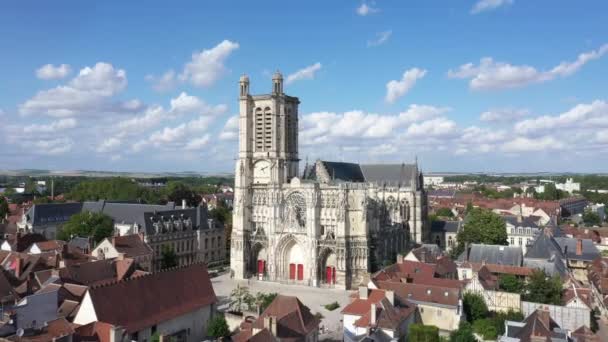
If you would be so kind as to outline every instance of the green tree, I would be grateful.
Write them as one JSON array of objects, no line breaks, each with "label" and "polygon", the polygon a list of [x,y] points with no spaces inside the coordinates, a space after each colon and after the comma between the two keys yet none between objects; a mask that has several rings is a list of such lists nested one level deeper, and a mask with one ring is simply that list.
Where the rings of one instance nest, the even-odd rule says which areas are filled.
[{"label": "green tree", "polygon": [[230,330],[224,315],[218,313],[209,321],[209,325],[207,335],[212,336],[217,338],[226,337],[230,335]]},{"label": "green tree", "polygon": [[186,200],[187,205],[191,207],[195,207],[199,205],[202,199],[199,195],[194,192],[190,187],[182,182],[172,181],[167,184],[165,191],[168,200],[176,203],[177,204],[181,204],[182,200]]},{"label": "green tree", "polygon": [[513,293],[521,293],[524,287],[524,282],[518,278],[514,275],[510,274],[504,274],[499,277],[499,286],[500,290]]},{"label": "green tree", "polygon": [[164,245],[161,252],[161,268],[164,269],[175,267],[178,265],[177,255],[176,254],[174,250],[170,247],[166,245]]},{"label": "green tree", "polygon": [[455,253],[459,254],[464,251],[464,246],[468,243],[475,243],[499,245],[507,245],[507,237],[506,224],[503,218],[499,215],[489,210],[478,208],[473,208],[466,216],[464,225],[462,230],[458,233],[457,238],[458,244]]},{"label": "green tree", "polygon": [[454,215],[450,208],[440,208],[436,210],[436,215],[440,217],[454,217]]},{"label": "green tree", "polygon": [[550,277],[542,270],[535,270],[530,277],[529,280],[524,287],[523,298],[526,301],[546,304],[561,305],[562,282],[559,276]]},{"label": "green tree", "polygon": [[230,296],[231,301],[230,306],[232,311],[240,312],[251,307],[251,303],[255,303],[255,298],[251,294],[248,288],[237,285],[237,287],[232,290]]},{"label": "green tree", "polygon": [[496,340],[498,334],[497,333],[496,328],[492,319],[488,318],[479,319],[474,321],[472,327],[473,325],[473,331],[478,334],[482,336],[486,340]]},{"label": "green tree", "polygon": [[450,336],[449,341],[452,342],[469,342],[476,341],[475,337],[474,337],[472,328],[469,322],[465,321],[461,321],[460,326],[459,324],[459,329],[451,333]]},{"label": "green tree", "polygon": [[505,323],[504,325],[505,320],[514,321],[519,322],[524,320],[524,315],[519,311],[510,310],[506,312],[495,312],[493,319],[495,326],[496,331],[498,335],[503,335],[505,331]]},{"label": "green tree", "polygon": [[4,197],[0,196],[0,221],[1,221],[10,213],[9,210],[8,202]]},{"label": "green tree", "polygon": [[596,226],[600,226],[601,224],[601,220],[598,214],[590,210],[585,210],[582,216],[583,221],[585,225],[585,226],[589,227]]},{"label": "green tree", "polygon": [[209,213],[210,217],[215,219],[225,225],[231,225],[232,223],[232,211],[228,208],[226,206],[222,201],[219,201],[217,206],[213,209],[209,211]]},{"label": "green tree", "polygon": [[479,319],[487,317],[488,313],[488,309],[486,304],[482,296],[476,293],[471,293],[469,292],[464,294],[463,299],[463,309],[468,321],[472,322]]},{"label": "green tree", "polygon": [[255,303],[257,307],[258,313],[258,315],[262,313],[274,300],[277,297],[278,293],[269,293],[257,292],[255,298]]},{"label": "green tree", "polygon": [[4,192],[4,196],[9,197],[14,196],[16,194],[16,190],[12,187],[7,187]]},{"label": "green tree", "polygon": [[439,331],[438,327],[434,326],[418,324],[411,324],[409,328],[409,342],[439,342],[440,340],[439,335]]},{"label": "green tree", "polygon": [[74,236],[83,237],[91,237],[95,243],[99,243],[104,239],[113,235],[114,229],[114,224],[112,218],[102,213],[94,213],[86,211],[71,216],[69,220],[64,224],[58,234],[58,238],[61,240],[68,241]]}]

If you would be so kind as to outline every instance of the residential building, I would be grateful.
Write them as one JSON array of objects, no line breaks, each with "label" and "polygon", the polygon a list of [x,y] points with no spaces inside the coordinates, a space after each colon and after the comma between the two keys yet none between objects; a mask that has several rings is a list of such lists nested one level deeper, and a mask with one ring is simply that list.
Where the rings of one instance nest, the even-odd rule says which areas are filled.
[{"label": "residential building", "polygon": [[95,322],[102,322],[110,325],[105,334],[111,334],[114,341],[150,341],[152,335],[157,333],[165,338],[175,339],[180,341],[195,342],[201,341],[206,335],[209,321],[215,313],[217,300],[205,265],[200,263],[189,265],[99,286],[91,286],[87,291],[74,319],[74,324],[85,325]]},{"label": "residential building", "polygon": [[351,303],[342,310],[343,318],[344,341],[351,342],[360,341],[364,338],[374,341],[386,341],[407,340],[407,336],[410,324],[415,323],[416,315],[416,305],[406,300],[403,304],[395,297],[395,293],[389,290],[375,289],[370,289],[364,286],[359,288]]},{"label": "residential building", "polygon": [[588,275],[588,279],[592,290],[596,299],[595,303],[600,309],[603,315],[608,315],[608,258],[601,257],[596,259],[592,264],[589,269]]},{"label": "residential building", "polygon": [[462,221],[448,221],[439,220],[431,222],[431,241],[446,251],[450,251],[457,246],[457,236],[458,232],[462,229],[463,225]]},{"label": "residential building", "polygon": [[153,270],[161,270],[161,258],[163,249],[171,249],[176,253],[178,265],[186,265],[199,261],[203,261],[209,264],[221,263],[225,261],[226,255],[224,227],[217,221],[208,217],[207,209],[204,205],[193,208],[187,208],[185,202],[178,208],[171,202],[165,205],[149,205],[134,203],[121,203],[102,201],[96,202],[85,202],[83,210],[94,212],[101,212],[111,217],[115,225],[116,235],[122,236],[136,234],[142,234],[145,242],[153,249]]},{"label": "residential building", "polygon": [[561,213],[562,217],[568,217],[583,213],[588,203],[586,199],[579,197],[571,197],[569,198],[563,199],[559,201],[561,209]]},{"label": "residential building", "polygon": [[479,244],[470,244],[458,258],[457,262],[463,263],[464,262],[481,263],[517,266],[521,266],[523,262],[523,255],[521,247],[517,246],[489,245]]},{"label": "residential building", "polygon": [[509,215],[503,217],[506,224],[508,246],[520,246],[524,255],[527,250],[527,246],[531,244],[534,239],[541,231],[539,227],[530,216],[526,217],[519,215],[515,216]]},{"label": "residential building", "polygon": [[153,271],[152,264],[154,255],[152,249],[144,240],[144,234],[130,234],[132,235],[114,236],[102,240],[91,253],[95,257],[100,260],[117,258],[121,256],[132,259],[145,271]]},{"label": "residential building", "polygon": [[394,255],[410,245],[428,240],[430,231],[426,221],[426,195],[423,185],[423,176],[416,164],[361,165],[353,163],[320,161],[305,166],[303,175],[299,175],[298,126],[299,98],[283,94],[283,76],[278,72],[272,76],[272,93],[264,95],[250,95],[249,90],[249,78],[243,75],[240,80],[239,153],[235,169],[235,195],[231,244],[231,271],[236,279],[255,278],[313,286],[328,284],[342,288],[351,288],[366,280],[374,260],[379,263],[394,259]]},{"label": "residential building", "polygon": [[252,321],[246,321],[241,324],[240,332],[232,337],[232,341],[236,342],[273,341],[279,342],[284,341],[298,341],[315,342],[319,341],[319,328],[320,320],[311,313],[309,308],[302,304],[297,297],[281,295],[278,295],[268,307],[262,312],[258,318]]},{"label": "residential building", "polygon": [[48,239],[55,239],[63,224],[65,224],[70,218],[73,215],[81,212],[83,205],[82,203],[48,203],[46,204],[35,204],[24,213],[21,221],[17,223],[17,226],[21,232],[28,233],[37,233],[44,236]]},{"label": "residential building", "polygon": [[505,334],[499,338],[499,342],[525,342],[529,341],[533,342],[537,341],[558,342],[566,342],[570,341],[566,330],[560,328],[558,324],[550,317],[549,311],[540,310],[540,309],[527,316],[523,322],[505,321]]},{"label": "residential building", "polygon": [[53,253],[57,254],[61,253],[63,249],[66,242],[59,240],[50,240],[48,241],[34,242],[25,252],[29,254],[34,254]]},{"label": "residential building", "polygon": [[528,246],[527,251],[524,257],[524,266],[541,270],[551,276],[559,276],[562,278],[566,278],[569,272],[568,269],[566,257],[564,251],[554,237],[554,230],[550,228],[544,228],[542,233],[537,236],[530,246]]},{"label": "residential building", "polygon": [[135,263],[132,259],[122,258],[116,259],[108,259],[104,260],[87,262],[66,266],[58,270],[58,276],[63,282],[90,286],[105,284],[128,279],[145,273],[137,270]]},{"label": "residential building", "polygon": [[452,331],[457,330],[461,320],[465,318],[462,309],[462,290],[459,288],[451,288],[427,284],[407,283],[384,281],[377,281],[378,289],[393,291],[397,299],[401,301],[407,301],[417,305],[417,309],[418,315],[417,322],[427,325],[433,325],[438,327],[441,335],[446,336]]},{"label": "residential building", "polygon": [[425,175],[424,178],[424,182],[425,186],[433,186],[441,184],[444,182],[444,177],[442,176],[437,176]]},{"label": "residential building", "polygon": [[572,178],[568,178],[564,183],[555,183],[556,189],[560,190],[565,191],[571,194],[575,192],[580,192],[581,188],[580,183],[576,182],[574,182]]},{"label": "residential building", "polygon": [[586,210],[588,210],[593,213],[597,214],[600,219],[601,222],[607,221],[606,220],[605,204],[601,203],[592,203],[587,206]]}]

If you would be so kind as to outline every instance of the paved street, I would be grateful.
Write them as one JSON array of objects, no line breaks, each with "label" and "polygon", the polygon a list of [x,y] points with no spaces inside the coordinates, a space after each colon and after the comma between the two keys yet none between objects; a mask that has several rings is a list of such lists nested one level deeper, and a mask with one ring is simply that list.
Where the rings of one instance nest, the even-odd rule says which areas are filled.
[{"label": "paved street", "polygon": [[[318,288],[295,285],[288,285],[268,282],[252,281],[248,284],[248,281],[238,281],[231,279],[228,274],[224,274],[212,279],[212,283],[217,296],[220,301],[219,309],[225,309],[229,301],[230,292],[239,284],[242,286],[247,286],[252,294],[259,292],[274,292],[285,295],[297,296],[304,304],[310,308],[313,314],[319,312],[324,316],[320,327],[325,328],[326,332],[321,335],[322,340],[327,341],[342,341],[341,313],[340,313],[344,306],[349,303],[348,296],[350,292],[341,290],[324,288]],[[340,308],[333,311],[326,310],[323,306],[336,301],[340,304]]]}]

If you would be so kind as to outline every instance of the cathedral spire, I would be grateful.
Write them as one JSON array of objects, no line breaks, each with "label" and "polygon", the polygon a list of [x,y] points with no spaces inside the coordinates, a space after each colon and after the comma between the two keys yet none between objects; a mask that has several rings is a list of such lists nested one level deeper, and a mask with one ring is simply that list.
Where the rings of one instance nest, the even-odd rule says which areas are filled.
[{"label": "cathedral spire", "polygon": [[283,77],[281,73],[277,70],[274,74],[272,78],[273,84],[273,88],[272,93],[276,95],[283,94]]}]

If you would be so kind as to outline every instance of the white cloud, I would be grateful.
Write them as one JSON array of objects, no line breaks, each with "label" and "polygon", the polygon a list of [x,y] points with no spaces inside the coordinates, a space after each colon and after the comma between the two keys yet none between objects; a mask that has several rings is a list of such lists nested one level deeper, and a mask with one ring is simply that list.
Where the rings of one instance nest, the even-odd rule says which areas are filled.
[{"label": "white cloud", "polygon": [[506,152],[532,152],[550,150],[558,150],[563,148],[564,144],[552,137],[548,136],[538,138],[518,137],[502,145],[502,150]]},{"label": "white cloud", "polygon": [[376,2],[371,2],[369,6],[366,2],[364,2],[356,9],[356,13],[361,16],[366,16],[370,14],[376,13],[380,11],[378,8],[374,7],[375,3]]},{"label": "white cloud", "polygon": [[433,137],[444,136],[453,134],[456,130],[456,123],[446,118],[441,117],[417,123],[414,123],[408,127],[406,132],[406,136],[411,137],[423,136],[426,137]]},{"label": "white cloud", "polygon": [[238,135],[239,123],[239,119],[238,114],[234,116],[230,117],[226,122],[221,132],[220,133],[219,138],[222,140],[232,140],[237,139]]},{"label": "white cloud", "polygon": [[420,79],[424,77],[427,71],[423,69],[413,68],[405,71],[400,81],[394,80],[389,81],[386,85],[387,91],[385,101],[389,103],[393,103],[399,98],[403,96],[414,86],[418,79]]},{"label": "white cloud", "polygon": [[608,44],[604,44],[599,49],[579,54],[575,62],[563,62],[548,71],[540,71],[531,66],[525,65],[513,65],[508,63],[495,61],[490,57],[485,57],[481,59],[479,65],[469,63],[462,65],[456,70],[448,70],[448,78],[470,79],[469,85],[471,89],[477,90],[500,89],[515,88],[520,87],[534,83],[539,83],[553,80],[559,77],[566,77],[573,74],[590,61],[600,58],[608,52]]},{"label": "white cloud", "polygon": [[116,149],[121,146],[122,142],[121,140],[116,137],[111,137],[106,139],[98,146],[97,151],[98,152],[103,153],[112,151]]},{"label": "white cloud", "polygon": [[200,138],[196,138],[186,143],[186,144],[183,149],[190,151],[195,150],[199,150],[206,146],[210,140],[210,136],[211,135],[207,134]]},{"label": "white cloud", "polygon": [[485,11],[488,11],[496,9],[502,6],[505,6],[513,4],[514,0],[480,0],[475,3],[471,10],[471,14],[478,14]]},{"label": "white cloud", "polygon": [[321,69],[322,67],[321,63],[318,62],[314,64],[306,67],[295,72],[287,76],[286,80],[286,84],[290,84],[296,81],[303,80],[307,80],[314,79],[315,75],[315,73]]},{"label": "white cloud", "polygon": [[39,79],[48,80],[57,79],[61,79],[67,77],[71,72],[71,68],[68,64],[63,64],[56,66],[51,64],[47,64],[43,66],[36,70],[36,75]]},{"label": "white cloud", "polygon": [[505,122],[520,119],[525,116],[527,116],[530,112],[526,109],[501,108],[497,109],[492,109],[481,113],[480,117],[480,121],[487,122]]},{"label": "white cloud", "polygon": [[531,119],[520,121],[515,124],[515,129],[518,133],[531,134],[560,128],[569,129],[580,127],[595,128],[608,127],[608,102],[597,100],[587,104],[578,104],[571,109],[563,113],[556,116],[546,115]]},{"label": "white cloud", "polygon": [[148,75],[144,78],[153,84],[152,87],[155,90],[159,92],[165,92],[171,90],[176,86],[177,80],[177,75],[173,69],[167,71],[159,77],[152,75]]},{"label": "white cloud", "polygon": [[367,41],[367,45],[368,47],[372,47],[381,45],[387,42],[391,36],[392,34],[392,30],[388,30],[381,32],[377,33],[376,38],[376,39]]},{"label": "white cloud", "polygon": [[36,95],[18,107],[21,115],[42,114],[57,117],[73,116],[81,113],[90,112],[106,111],[111,105],[106,101],[111,97],[125,89],[127,85],[126,71],[120,69],[116,69],[110,64],[101,62],[96,64],[93,68],[87,67],[83,68],[78,75],[74,78],[66,85],[38,92]]},{"label": "white cloud", "polygon": [[[207,136],[206,132],[209,130],[209,126],[214,117],[206,116],[201,116],[193,120],[178,125],[173,127],[165,127],[150,134],[150,136],[135,143],[132,147],[132,152],[139,152],[145,147],[149,146],[168,151],[174,151],[198,149],[208,143],[202,139]],[[202,136],[199,138],[194,138],[198,136]]]},{"label": "white cloud", "polygon": [[192,54],[192,60],[185,65],[183,71],[179,76],[180,81],[188,81],[192,84],[199,87],[207,87],[212,85],[221,77],[225,74],[227,70],[224,64],[226,60],[232,52],[239,48],[239,44],[228,40],[224,40],[213,48]]},{"label": "white cloud", "polygon": [[52,122],[46,125],[40,124],[34,124],[23,127],[23,132],[27,134],[38,133],[49,133],[56,132],[76,127],[77,123],[76,119],[72,118],[67,118],[65,119],[61,119],[57,121]]},{"label": "white cloud", "polygon": [[73,146],[73,142],[70,138],[62,137],[63,138],[44,139],[31,142],[32,147],[33,147],[32,151],[37,154],[48,155],[59,155],[64,154],[71,151]]}]

